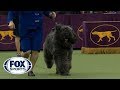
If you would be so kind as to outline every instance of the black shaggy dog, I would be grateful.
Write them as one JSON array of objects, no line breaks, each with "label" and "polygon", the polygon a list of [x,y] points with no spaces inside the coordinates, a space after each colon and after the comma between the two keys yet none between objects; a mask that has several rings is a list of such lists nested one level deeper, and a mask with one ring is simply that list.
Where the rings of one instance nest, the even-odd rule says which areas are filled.
[{"label": "black shaggy dog", "polygon": [[65,75],[69,75],[70,69],[71,69],[71,65],[72,57],[73,47],[72,45],[76,42],[77,38],[76,34],[75,33],[71,27],[66,25],[56,24],[55,26],[48,35],[46,39],[43,47],[45,48],[43,48],[44,52],[44,59],[47,66],[47,68],[52,68],[52,67],[55,61],[56,69],[56,74]]}]

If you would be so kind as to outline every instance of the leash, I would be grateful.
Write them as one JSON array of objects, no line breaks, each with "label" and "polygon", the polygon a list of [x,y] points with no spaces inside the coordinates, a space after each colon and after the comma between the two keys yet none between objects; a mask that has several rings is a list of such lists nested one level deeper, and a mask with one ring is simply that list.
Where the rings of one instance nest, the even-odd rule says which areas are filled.
[{"label": "leash", "polygon": [[8,24],[2,24],[4,25],[0,25],[0,27],[8,26]]}]

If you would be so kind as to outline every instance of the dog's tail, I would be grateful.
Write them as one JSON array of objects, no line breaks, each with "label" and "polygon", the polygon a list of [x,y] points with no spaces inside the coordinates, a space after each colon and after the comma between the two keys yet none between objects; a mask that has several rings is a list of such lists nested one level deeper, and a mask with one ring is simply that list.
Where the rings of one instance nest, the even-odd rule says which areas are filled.
[{"label": "dog's tail", "polygon": [[118,30],[113,30],[115,31],[109,31],[112,32],[116,32]]}]

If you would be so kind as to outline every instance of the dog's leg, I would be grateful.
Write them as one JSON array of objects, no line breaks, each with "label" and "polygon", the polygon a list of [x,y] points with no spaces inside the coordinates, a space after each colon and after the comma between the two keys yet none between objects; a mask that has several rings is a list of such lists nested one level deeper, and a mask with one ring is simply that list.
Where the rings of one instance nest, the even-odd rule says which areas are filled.
[{"label": "dog's leg", "polygon": [[13,35],[11,34],[9,34],[10,40],[14,39],[13,38]]},{"label": "dog's leg", "polygon": [[60,72],[56,64],[56,74],[60,74]]},{"label": "dog's leg", "polygon": [[9,35],[11,41],[13,39],[12,35]]},{"label": "dog's leg", "polygon": [[96,42],[100,42],[101,41],[100,37],[99,40]]},{"label": "dog's leg", "polygon": [[111,36],[114,40],[115,42],[115,37],[111,35],[110,38]]},{"label": "dog's leg", "polygon": [[6,36],[2,36],[1,41],[6,38],[3,38]]},{"label": "dog's leg", "polygon": [[54,58],[56,66],[56,74],[57,74],[64,75],[62,76],[68,75],[68,70],[69,72],[68,67],[68,62],[67,51],[63,50],[64,51],[59,50],[59,51],[55,53]]},{"label": "dog's leg", "polygon": [[44,60],[47,66],[47,68],[52,68],[52,67],[54,63],[53,57],[50,52],[46,49],[44,49]]},{"label": "dog's leg", "polygon": [[102,41],[102,38],[104,37],[99,37],[99,38],[98,42]]},{"label": "dog's leg", "polygon": [[68,66],[67,64],[68,68],[67,66],[68,70],[68,75],[70,72],[71,67],[72,69],[72,62],[71,64],[72,59],[72,55],[73,51],[72,49],[68,51]]},{"label": "dog's leg", "polygon": [[107,36],[109,40],[108,41],[109,43],[111,39],[110,36]]}]

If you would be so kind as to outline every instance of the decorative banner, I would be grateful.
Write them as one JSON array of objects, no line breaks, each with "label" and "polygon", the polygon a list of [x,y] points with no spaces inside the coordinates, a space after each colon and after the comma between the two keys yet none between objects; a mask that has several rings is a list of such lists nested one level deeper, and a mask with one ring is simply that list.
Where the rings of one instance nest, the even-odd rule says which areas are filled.
[{"label": "decorative banner", "polygon": [[5,44],[11,44],[15,42],[13,41],[14,39],[13,31],[12,30],[8,30],[6,31],[5,29],[4,31],[0,31],[0,36],[1,34],[0,39],[1,37],[0,42],[0,43]]},{"label": "decorative banner", "polygon": [[80,50],[83,45],[84,47],[85,42],[83,42],[84,38],[83,33],[82,33],[84,30],[82,26],[83,21],[120,21],[120,14],[78,14],[74,15],[74,14],[69,16],[71,16],[71,26],[73,27],[76,32],[78,36],[78,40],[74,46],[76,47],[74,48],[80,48]]},{"label": "decorative banner", "polygon": [[15,45],[15,41],[14,43],[15,39],[15,38],[13,34],[13,30],[10,30],[8,27],[7,20],[7,16],[3,15],[1,15],[0,18],[0,50],[16,50]]},{"label": "decorative banner", "polygon": [[[73,28],[78,36],[78,40],[77,41],[74,45],[74,48],[77,49],[81,49],[82,46],[91,46],[90,47],[93,45],[96,47],[101,47],[105,45],[106,46],[108,46],[107,43],[111,45],[109,46],[113,46],[119,42],[117,41],[119,41],[117,37],[119,36],[118,31],[119,27],[118,25],[120,24],[116,23],[115,23],[113,27],[112,26],[104,25],[102,24],[108,24],[106,23],[99,24],[102,25],[104,26],[102,27],[100,26],[96,24],[94,25],[96,25],[98,26],[91,25],[93,26],[89,26],[87,23],[87,26],[83,29],[82,25],[83,21],[120,21],[120,14],[76,14],[78,15],[74,14],[68,14],[66,15],[57,15],[56,19],[54,21],[46,17],[44,17],[43,30],[43,44],[44,42],[44,41],[47,35],[54,26],[56,22],[59,23],[69,25]],[[6,26],[1,26],[0,29],[0,50],[16,50],[14,40],[15,39],[13,35],[13,32]],[[104,28],[105,27],[107,28],[103,31],[108,31],[109,28],[111,32],[113,29],[118,30],[116,32],[112,32],[112,35],[115,37],[115,40],[112,36],[111,39],[105,38],[107,37],[100,38],[100,41],[97,34],[96,36],[95,34],[96,32],[94,31],[100,32],[101,30],[101,28]],[[83,42],[86,37],[85,38],[84,35],[84,29],[88,30],[90,28],[91,31],[89,33],[91,33],[91,36],[88,33],[86,33],[89,35],[89,39],[91,37],[91,40],[89,45],[86,45],[89,43],[87,42]],[[0,18],[0,25],[7,25],[7,16],[3,15],[1,15]],[[109,23],[110,25],[112,24],[110,23]],[[116,36],[113,35],[118,35]],[[112,29],[110,29],[111,27]],[[88,39],[88,35],[87,37]],[[85,31],[86,32],[88,31]],[[100,45],[97,45],[98,44]]]},{"label": "decorative banner", "polygon": [[84,47],[120,47],[120,38],[119,40],[120,36],[120,21],[84,21],[83,23],[84,33],[83,31],[83,36],[85,37],[83,41],[84,45]]}]

